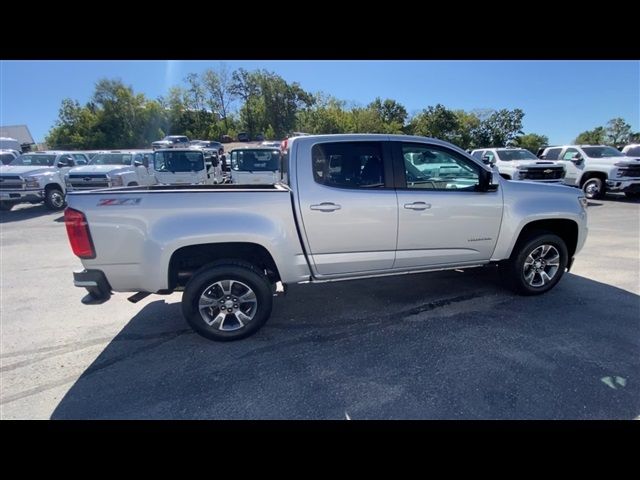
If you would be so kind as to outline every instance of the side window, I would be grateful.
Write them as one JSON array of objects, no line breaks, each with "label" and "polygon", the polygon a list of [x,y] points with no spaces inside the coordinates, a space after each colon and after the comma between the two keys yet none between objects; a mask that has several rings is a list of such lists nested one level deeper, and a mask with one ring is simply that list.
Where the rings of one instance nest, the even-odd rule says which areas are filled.
[{"label": "side window", "polygon": [[333,187],[357,189],[366,188],[384,188],[384,168],[381,142],[338,142],[336,143],[324,143],[314,145],[312,149],[312,161],[314,180],[320,184]]},{"label": "side window", "polygon": [[486,152],[485,150],[483,157],[487,159],[488,161],[492,163],[495,159],[495,155],[493,151],[489,150],[487,150]]},{"label": "side window", "polygon": [[84,154],[73,154],[73,155],[75,162],[76,165],[85,165],[89,162]]},{"label": "side window", "polygon": [[477,150],[472,153],[472,156],[477,159],[481,160],[484,150]]},{"label": "side window", "polygon": [[544,159],[549,160],[557,160],[559,157],[561,150],[561,148],[552,148],[546,151],[548,152],[544,155]]},{"label": "side window", "polygon": [[578,150],[574,148],[568,148],[564,153],[562,156],[562,160],[572,160],[575,156],[579,154]]},{"label": "side window", "polygon": [[402,144],[402,152],[404,159],[407,188],[412,189],[447,190],[465,190],[474,191],[479,184],[480,172],[481,167],[468,159],[454,152],[444,148],[421,144]]},{"label": "side window", "polygon": [[75,165],[73,159],[71,155],[67,154],[60,156],[57,162],[66,162],[68,166],[73,166]]}]

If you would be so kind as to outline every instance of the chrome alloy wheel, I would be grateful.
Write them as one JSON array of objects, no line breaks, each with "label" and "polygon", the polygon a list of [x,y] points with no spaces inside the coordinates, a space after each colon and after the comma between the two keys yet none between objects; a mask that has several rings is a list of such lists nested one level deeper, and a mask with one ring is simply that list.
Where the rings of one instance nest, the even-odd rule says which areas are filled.
[{"label": "chrome alloy wheel", "polygon": [[241,329],[254,318],[258,306],[256,294],[249,286],[236,280],[221,280],[207,287],[199,298],[199,310],[202,318],[208,325],[223,331],[232,331]]},{"label": "chrome alloy wheel", "polygon": [[50,197],[51,203],[55,208],[61,208],[64,204],[64,198],[63,194],[57,191],[54,191],[51,195]]},{"label": "chrome alloy wheel", "polygon": [[531,287],[542,287],[552,280],[558,271],[560,260],[560,255],[556,247],[549,245],[540,245],[533,250],[524,261],[523,272],[525,280]]}]

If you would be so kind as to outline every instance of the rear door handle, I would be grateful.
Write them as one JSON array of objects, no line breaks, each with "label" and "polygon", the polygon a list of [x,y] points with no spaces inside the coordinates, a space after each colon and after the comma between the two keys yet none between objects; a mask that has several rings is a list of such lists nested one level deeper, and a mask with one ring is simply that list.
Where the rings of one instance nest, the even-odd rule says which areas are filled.
[{"label": "rear door handle", "polygon": [[408,203],[404,204],[404,208],[406,209],[419,210],[425,210],[431,208],[431,204],[428,204],[424,202],[414,202],[412,203]]},{"label": "rear door handle", "polygon": [[314,210],[326,212],[330,212],[341,209],[340,205],[329,202],[323,202],[323,203],[309,206],[311,210]]}]

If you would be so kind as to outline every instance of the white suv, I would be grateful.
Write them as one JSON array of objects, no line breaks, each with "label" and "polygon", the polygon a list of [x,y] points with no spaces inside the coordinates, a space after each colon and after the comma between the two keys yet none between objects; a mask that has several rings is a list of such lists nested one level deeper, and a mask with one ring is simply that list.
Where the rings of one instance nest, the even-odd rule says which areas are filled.
[{"label": "white suv", "polygon": [[472,156],[481,160],[485,163],[497,167],[499,172],[502,177],[508,180],[522,180],[549,183],[562,183],[566,172],[565,167],[558,162],[550,161],[542,161],[529,151],[521,148],[493,148],[489,149],[476,149],[471,152]]},{"label": "white suv", "polygon": [[547,160],[555,160],[563,163],[566,168],[565,184],[582,188],[586,197],[591,199],[602,198],[606,192],[623,192],[628,197],[637,199],[640,195],[640,158],[626,156],[613,147],[601,145],[567,145],[563,146],[546,147],[542,152],[539,158]]},{"label": "white suv", "polygon": [[105,153],[98,153],[91,160],[88,165],[72,168],[65,177],[66,190],[89,190],[121,186],[151,185],[156,183],[153,173],[149,166],[153,152],[149,150],[133,150],[129,151],[112,151]]}]

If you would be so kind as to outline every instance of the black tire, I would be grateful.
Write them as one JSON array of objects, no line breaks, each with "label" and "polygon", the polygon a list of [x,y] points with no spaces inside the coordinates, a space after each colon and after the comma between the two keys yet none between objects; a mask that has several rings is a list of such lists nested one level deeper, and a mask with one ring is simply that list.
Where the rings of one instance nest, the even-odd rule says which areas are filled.
[{"label": "black tire", "polygon": [[64,194],[60,188],[56,187],[51,187],[45,190],[45,205],[51,210],[60,210],[64,209],[66,205],[65,198]]},{"label": "black tire", "polygon": [[[250,263],[238,260],[225,260],[215,262],[202,268],[190,279],[185,288],[182,299],[182,312],[189,325],[199,334],[206,338],[217,341],[230,341],[245,338],[257,332],[268,320],[272,311],[273,293],[272,286],[264,273]],[[200,298],[206,292],[211,292],[218,287],[210,288],[218,282],[229,280],[242,283],[231,286],[231,290],[237,287],[242,292],[242,284],[248,287],[254,292],[257,303],[252,319],[243,326],[239,328],[234,315],[226,315],[222,322],[217,325],[209,325],[202,316],[199,309]],[[213,317],[223,314],[215,303],[216,306],[206,310],[203,315]],[[220,330],[219,325],[225,326],[226,321],[231,321],[231,326],[238,328],[230,331]]]},{"label": "black tire", "polygon": [[13,202],[7,201],[0,201],[0,211],[10,211],[13,207],[15,205]]},{"label": "black tire", "polygon": [[601,178],[597,177],[592,177],[583,182],[582,189],[587,199],[602,199],[605,194],[605,187],[604,182]]},{"label": "black tire", "polygon": [[[534,232],[517,243],[509,260],[500,266],[500,272],[504,283],[518,294],[525,295],[536,295],[544,293],[553,288],[561,279],[565,271],[568,261],[568,251],[564,240],[560,237],[554,234],[547,232]],[[549,245],[555,248],[559,256],[558,266],[550,280],[545,282],[540,286],[532,286],[529,281],[525,278],[525,271],[530,273],[533,266],[525,268],[525,262],[530,254],[543,245]],[[537,283],[542,280],[541,275],[534,273],[533,279],[538,278]]]},{"label": "black tire", "polygon": [[636,199],[640,198],[640,192],[625,192],[625,196],[630,199]]}]

